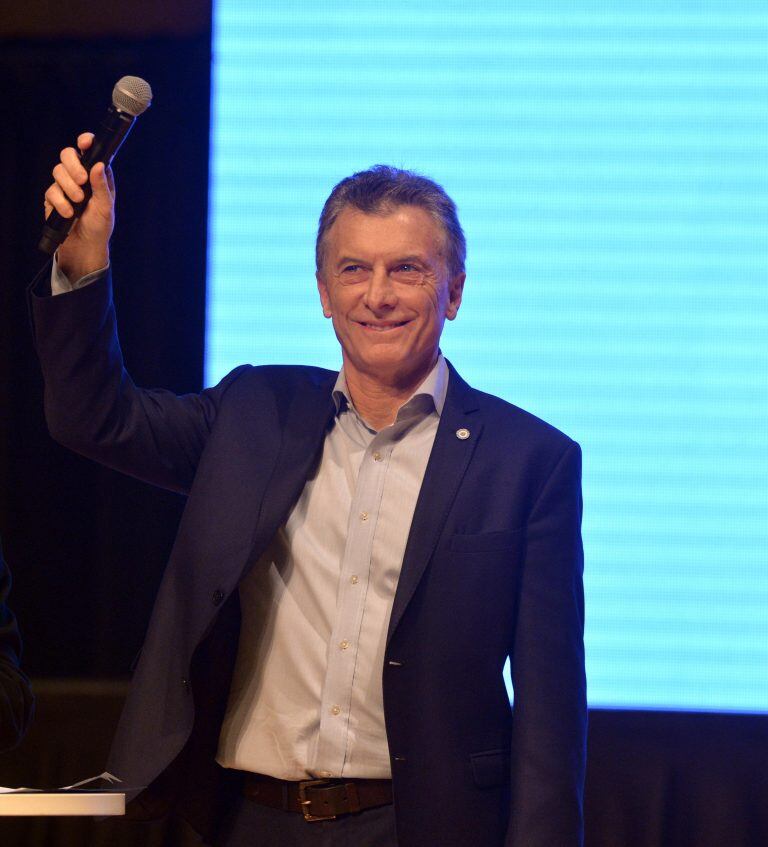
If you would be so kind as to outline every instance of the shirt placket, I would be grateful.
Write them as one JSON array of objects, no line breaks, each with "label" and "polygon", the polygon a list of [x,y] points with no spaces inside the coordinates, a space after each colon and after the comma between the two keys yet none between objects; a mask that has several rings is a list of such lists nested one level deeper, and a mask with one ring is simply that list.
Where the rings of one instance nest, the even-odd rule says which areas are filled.
[{"label": "shirt placket", "polygon": [[347,756],[354,680],[359,657],[359,640],[366,599],[372,575],[372,549],[385,482],[393,447],[392,427],[373,437],[366,449],[358,474],[351,505],[337,597],[337,613],[329,644],[327,670],[322,690],[319,735],[313,771],[321,776],[341,776]]}]

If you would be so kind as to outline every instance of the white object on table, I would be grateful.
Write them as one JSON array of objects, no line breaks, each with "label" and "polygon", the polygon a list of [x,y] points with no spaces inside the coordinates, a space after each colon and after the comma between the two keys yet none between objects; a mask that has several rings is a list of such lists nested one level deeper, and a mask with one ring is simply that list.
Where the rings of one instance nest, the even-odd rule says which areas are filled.
[{"label": "white object on table", "polygon": [[0,816],[117,816],[125,814],[125,794],[110,792],[75,792],[67,791],[53,792],[31,791],[15,791],[0,794]]}]

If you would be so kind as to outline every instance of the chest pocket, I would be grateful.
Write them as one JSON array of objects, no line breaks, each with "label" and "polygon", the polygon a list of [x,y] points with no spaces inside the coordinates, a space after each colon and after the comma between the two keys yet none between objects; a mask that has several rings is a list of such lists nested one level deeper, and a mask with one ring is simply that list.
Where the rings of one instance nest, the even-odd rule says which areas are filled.
[{"label": "chest pocket", "polygon": [[520,546],[524,539],[524,527],[516,530],[491,532],[478,534],[458,534],[451,537],[449,542],[448,549],[457,552],[477,553],[486,552],[499,552],[512,550]]}]

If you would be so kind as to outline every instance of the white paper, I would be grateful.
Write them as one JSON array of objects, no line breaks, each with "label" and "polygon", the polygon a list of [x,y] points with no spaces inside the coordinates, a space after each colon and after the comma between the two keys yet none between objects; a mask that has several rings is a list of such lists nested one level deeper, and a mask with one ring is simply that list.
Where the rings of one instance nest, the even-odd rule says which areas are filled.
[{"label": "white paper", "polygon": [[[104,780],[111,785],[122,782],[121,780],[108,772],[104,772],[98,775],[55,790],[61,791],[65,791],[77,789],[83,790],[83,787],[100,780]],[[16,788],[6,787],[0,786],[0,794],[4,794],[24,792],[44,792],[46,789],[37,789],[24,787]]]}]

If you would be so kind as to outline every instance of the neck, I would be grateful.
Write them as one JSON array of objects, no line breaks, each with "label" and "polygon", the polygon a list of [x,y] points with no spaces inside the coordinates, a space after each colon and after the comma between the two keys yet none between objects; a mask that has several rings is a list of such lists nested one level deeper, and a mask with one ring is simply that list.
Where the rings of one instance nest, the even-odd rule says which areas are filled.
[{"label": "neck", "polygon": [[350,396],[357,412],[372,428],[379,430],[393,423],[399,409],[412,395],[433,368],[437,359],[436,356],[426,369],[399,379],[394,377],[390,380],[382,379],[380,375],[373,375],[356,370],[345,361],[345,378]]}]

